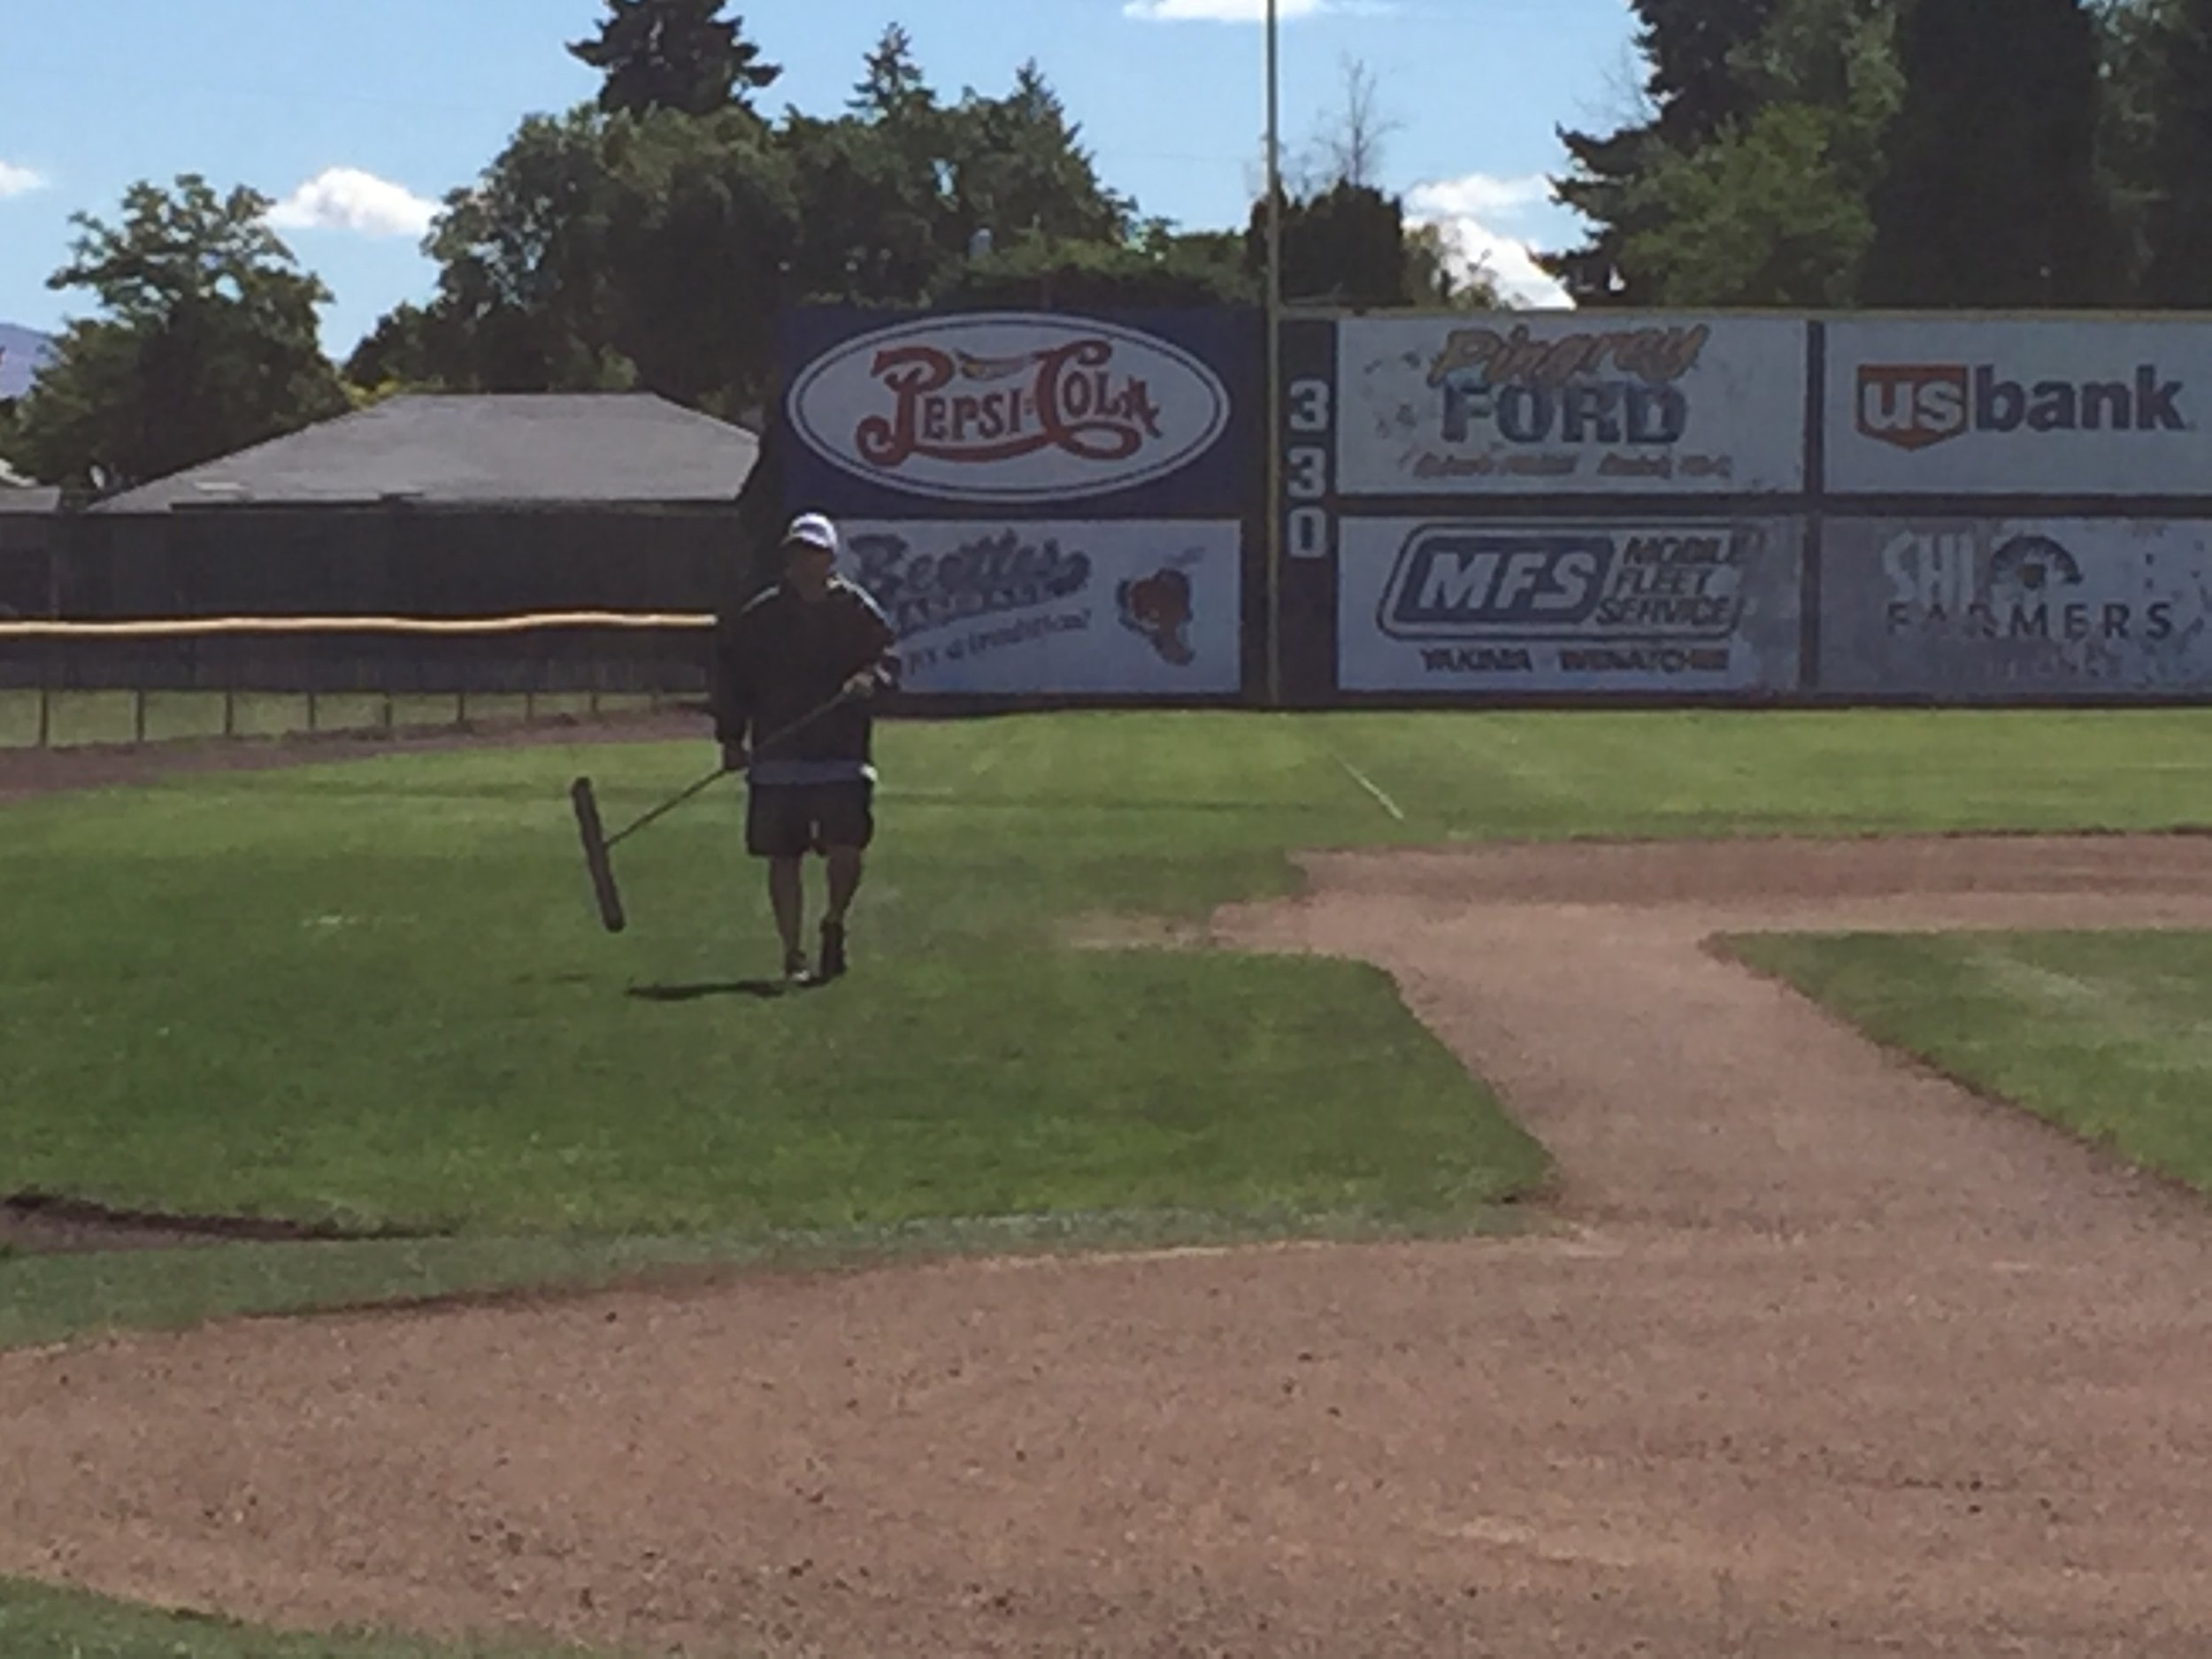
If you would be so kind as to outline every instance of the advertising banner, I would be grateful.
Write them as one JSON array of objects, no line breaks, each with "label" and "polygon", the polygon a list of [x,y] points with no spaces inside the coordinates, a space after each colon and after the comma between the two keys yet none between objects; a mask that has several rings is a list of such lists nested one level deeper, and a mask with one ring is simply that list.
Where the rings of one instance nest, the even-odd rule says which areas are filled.
[{"label": "advertising banner", "polygon": [[1827,526],[1822,558],[1821,690],[1842,694],[2022,698],[2212,690],[2212,521],[2018,520],[1931,518],[1839,520]]},{"label": "advertising banner", "polygon": [[1340,687],[1364,692],[1489,692],[1525,695],[1793,691],[1799,686],[1802,523],[1793,519],[1555,522],[1354,520],[1343,526],[1339,617]]},{"label": "advertising banner", "polygon": [[849,523],[842,572],[872,595],[899,632],[906,690],[919,694],[1079,695],[1173,697],[1233,695],[1240,688],[1241,526],[1236,522],[900,522]]},{"label": "advertising banner", "polygon": [[1801,492],[1806,480],[1809,328],[1792,319],[1619,317],[1571,313],[1348,319],[1340,326],[1338,493],[1344,497],[1598,494],[1700,496]]},{"label": "advertising banner", "polygon": [[1883,319],[1833,322],[1828,327],[1824,434],[1826,487],[1842,493],[2116,495],[2199,494],[2212,487],[2212,442],[2202,424],[2212,405],[2212,330],[2200,323],[2084,319]]},{"label": "advertising banner", "polygon": [[1250,388],[1256,384],[1256,325],[1248,313],[1224,310],[1098,316],[1019,312],[906,314],[810,308],[785,319],[786,417],[793,441],[786,466],[789,497],[843,516],[954,516],[979,508],[1028,511],[1080,502],[1088,515],[1228,517],[1250,507],[1258,457]]}]

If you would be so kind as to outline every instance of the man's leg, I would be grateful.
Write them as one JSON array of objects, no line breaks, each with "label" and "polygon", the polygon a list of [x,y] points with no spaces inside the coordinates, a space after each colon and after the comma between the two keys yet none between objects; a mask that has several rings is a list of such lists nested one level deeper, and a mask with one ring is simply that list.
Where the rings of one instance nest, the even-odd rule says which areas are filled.
[{"label": "man's leg", "polygon": [[826,852],[827,880],[827,910],[826,919],[828,923],[841,926],[844,923],[863,881],[865,853],[859,848],[833,847]]},{"label": "man's leg", "polygon": [[787,972],[804,966],[805,958],[803,945],[804,900],[803,857],[774,856],[769,862],[769,883],[772,905],[783,950]]},{"label": "man's leg", "polygon": [[772,907],[782,947],[785,974],[795,977],[805,968],[803,943],[804,904],[803,863],[810,831],[798,792],[778,786],[756,786],[751,789],[747,831],[749,851],[768,864],[768,881]]},{"label": "man's leg", "polygon": [[873,839],[872,790],[865,783],[840,787],[825,799],[822,810],[822,828],[827,873],[827,909],[822,932],[821,975],[826,979],[840,978],[847,970],[846,921],[864,877],[865,850]]}]

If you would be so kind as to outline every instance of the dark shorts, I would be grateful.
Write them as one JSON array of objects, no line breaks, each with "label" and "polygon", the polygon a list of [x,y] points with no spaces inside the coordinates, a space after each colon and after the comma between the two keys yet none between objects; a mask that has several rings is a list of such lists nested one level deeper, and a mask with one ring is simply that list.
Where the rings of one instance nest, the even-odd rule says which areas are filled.
[{"label": "dark shorts", "polygon": [[874,833],[872,782],[863,780],[825,784],[755,784],[750,787],[747,830],[749,852],[758,858],[793,858],[833,848],[864,849],[872,844]]}]

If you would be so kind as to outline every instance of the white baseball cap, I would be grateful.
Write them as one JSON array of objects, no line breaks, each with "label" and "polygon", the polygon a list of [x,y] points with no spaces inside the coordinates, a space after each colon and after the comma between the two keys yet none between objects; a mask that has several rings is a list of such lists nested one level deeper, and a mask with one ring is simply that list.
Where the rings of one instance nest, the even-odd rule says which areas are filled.
[{"label": "white baseball cap", "polygon": [[826,516],[810,513],[800,516],[793,521],[784,535],[784,546],[796,544],[811,547],[835,556],[841,551],[840,537],[834,524]]}]

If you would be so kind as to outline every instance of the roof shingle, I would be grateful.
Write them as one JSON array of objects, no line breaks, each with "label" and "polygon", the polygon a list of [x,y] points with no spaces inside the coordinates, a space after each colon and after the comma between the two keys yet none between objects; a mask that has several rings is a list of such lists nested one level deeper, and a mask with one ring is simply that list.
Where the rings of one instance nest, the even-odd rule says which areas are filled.
[{"label": "roof shingle", "polygon": [[227,504],[356,504],[400,498],[428,504],[674,503],[734,501],[758,459],[759,440],[749,432],[645,394],[403,396],[111,497],[91,511],[138,513]]}]

